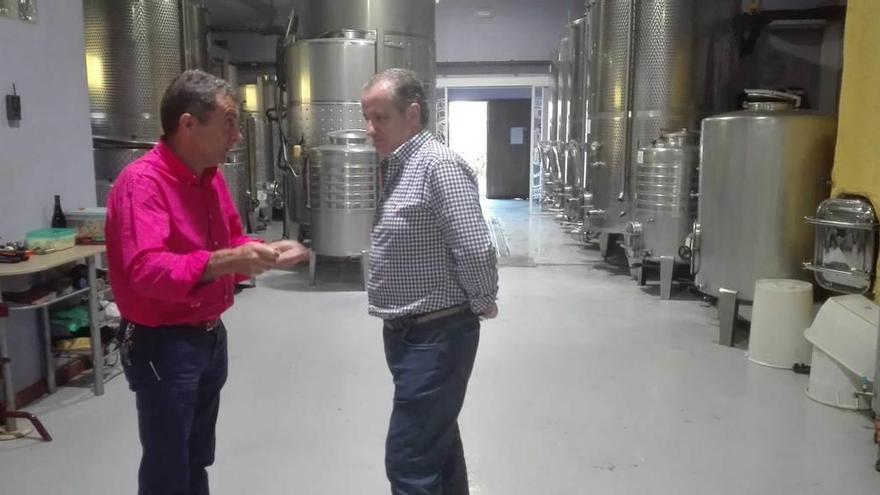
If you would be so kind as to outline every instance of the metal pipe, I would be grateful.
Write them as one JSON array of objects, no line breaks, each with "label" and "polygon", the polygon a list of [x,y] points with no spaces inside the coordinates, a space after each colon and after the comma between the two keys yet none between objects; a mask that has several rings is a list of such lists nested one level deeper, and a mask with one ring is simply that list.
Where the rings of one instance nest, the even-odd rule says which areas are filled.
[{"label": "metal pipe", "polygon": [[878,224],[862,224],[844,221],[838,221],[828,220],[811,217],[804,217],[806,223],[814,225],[825,226],[856,230],[874,231],[878,229]]},{"label": "metal pipe", "polygon": [[636,37],[636,25],[639,0],[630,0],[629,25],[629,44],[627,86],[627,99],[625,106],[627,113],[625,120],[625,127],[624,134],[626,137],[623,166],[621,168],[621,185],[622,189],[618,196],[618,201],[625,201],[630,194],[631,180],[630,167],[631,169],[632,151],[634,134],[633,125],[633,110],[635,83]]},{"label": "metal pipe", "polygon": [[558,180],[564,180],[564,176],[560,172],[561,168],[559,158],[559,151],[555,143],[551,143],[551,149],[553,153],[555,160],[556,165],[555,170],[555,175]]},{"label": "metal pipe", "polygon": [[[855,277],[861,280],[870,280],[870,274],[860,270],[855,269],[847,270],[842,270],[829,268],[822,266],[818,266],[810,262],[803,262],[803,268],[810,271],[848,277]],[[870,287],[866,286],[861,293],[867,292]]]},{"label": "metal pipe", "polygon": [[270,25],[265,25],[263,26],[215,26],[209,27],[208,31],[211,33],[246,33],[257,34],[267,36],[280,36],[285,34],[284,28],[280,26]]},{"label": "metal pipe", "polygon": [[284,36],[283,41],[285,46],[291,45],[295,43],[296,39],[296,35],[298,28],[298,22],[299,18],[296,13],[295,8],[291,8],[288,17],[288,21],[287,26],[284,32]]},{"label": "metal pipe", "polygon": [[114,145],[122,145],[125,147],[152,148],[157,143],[154,141],[150,141],[131,139],[127,139],[98,135],[93,135],[93,144]]}]

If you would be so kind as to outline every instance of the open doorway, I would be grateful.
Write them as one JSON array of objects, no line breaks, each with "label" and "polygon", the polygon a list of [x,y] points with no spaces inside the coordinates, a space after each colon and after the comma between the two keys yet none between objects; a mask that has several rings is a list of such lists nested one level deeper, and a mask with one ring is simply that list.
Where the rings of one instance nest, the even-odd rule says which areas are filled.
[{"label": "open doorway", "polygon": [[506,87],[502,88],[480,87],[476,88],[449,88],[447,92],[448,140],[449,146],[466,160],[477,173],[481,198],[490,199],[527,199],[531,188],[530,179],[530,168],[532,164],[531,141],[533,129],[532,116],[532,87]]},{"label": "open doorway", "polygon": [[487,138],[488,134],[487,129],[487,110],[488,106],[486,101],[452,101],[449,105],[449,147],[467,161],[476,172],[479,183],[480,196],[485,198],[486,192]]}]

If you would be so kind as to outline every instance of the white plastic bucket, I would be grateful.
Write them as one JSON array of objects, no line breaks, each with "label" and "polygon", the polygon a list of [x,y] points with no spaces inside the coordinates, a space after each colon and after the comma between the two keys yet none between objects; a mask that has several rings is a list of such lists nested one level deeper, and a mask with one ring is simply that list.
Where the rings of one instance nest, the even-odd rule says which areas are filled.
[{"label": "white plastic bucket", "polygon": [[759,279],[756,284],[747,358],[754,363],[771,367],[789,369],[796,363],[809,363],[811,359],[811,346],[804,336],[804,330],[811,324],[813,297],[813,287],[810,283],[798,280],[782,279]]}]

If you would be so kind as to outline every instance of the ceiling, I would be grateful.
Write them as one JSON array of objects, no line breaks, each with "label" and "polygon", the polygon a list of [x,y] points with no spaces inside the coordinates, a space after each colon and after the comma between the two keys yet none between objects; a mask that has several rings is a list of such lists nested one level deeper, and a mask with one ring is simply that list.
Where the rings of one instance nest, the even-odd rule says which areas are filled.
[{"label": "ceiling", "polygon": [[[295,7],[299,13],[304,12],[308,5],[318,0],[199,0],[210,9],[211,26],[224,28],[257,27],[265,27],[266,23],[270,21],[277,26],[285,26],[291,8]],[[485,9],[500,8],[506,6],[521,11],[523,2],[530,3],[526,0],[435,0],[438,5],[438,12],[464,9],[469,11]],[[583,11],[584,0],[543,0],[545,4],[566,5],[571,12]]]},{"label": "ceiling", "polygon": [[298,0],[201,0],[209,8],[211,25],[217,27],[260,27],[265,25],[271,19],[275,25],[281,26],[285,24],[291,7],[302,2]]}]

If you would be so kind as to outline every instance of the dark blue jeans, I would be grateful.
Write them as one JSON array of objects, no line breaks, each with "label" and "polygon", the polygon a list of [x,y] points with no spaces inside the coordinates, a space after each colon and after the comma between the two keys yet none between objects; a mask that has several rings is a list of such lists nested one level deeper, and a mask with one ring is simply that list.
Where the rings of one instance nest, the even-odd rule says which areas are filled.
[{"label": "dark blue jeans", "polygon": [[465,460],[457,419],[462,406],[478,346],[480,323],[477,316],[468,312],[421,324],[384,325],[383,331],[386,359],[394,380],[394,399],[386,445],[386,471],[393,495],[465,495],[469,493]]},{"label": "dark blue jeans", "polygon": [[131,390],[135,392],[142,454],[138,477],[140,495],[208,495],[209,491],[206,467],[214,463],[215,431],[221,390],[227,378],[227,346],[226,331],[222,323],[214,330],[207,331],[184,327],[141,328],[135,325],[130,333],[125,336],[127,324],[120,325],[120,345],[124,370]]}]

